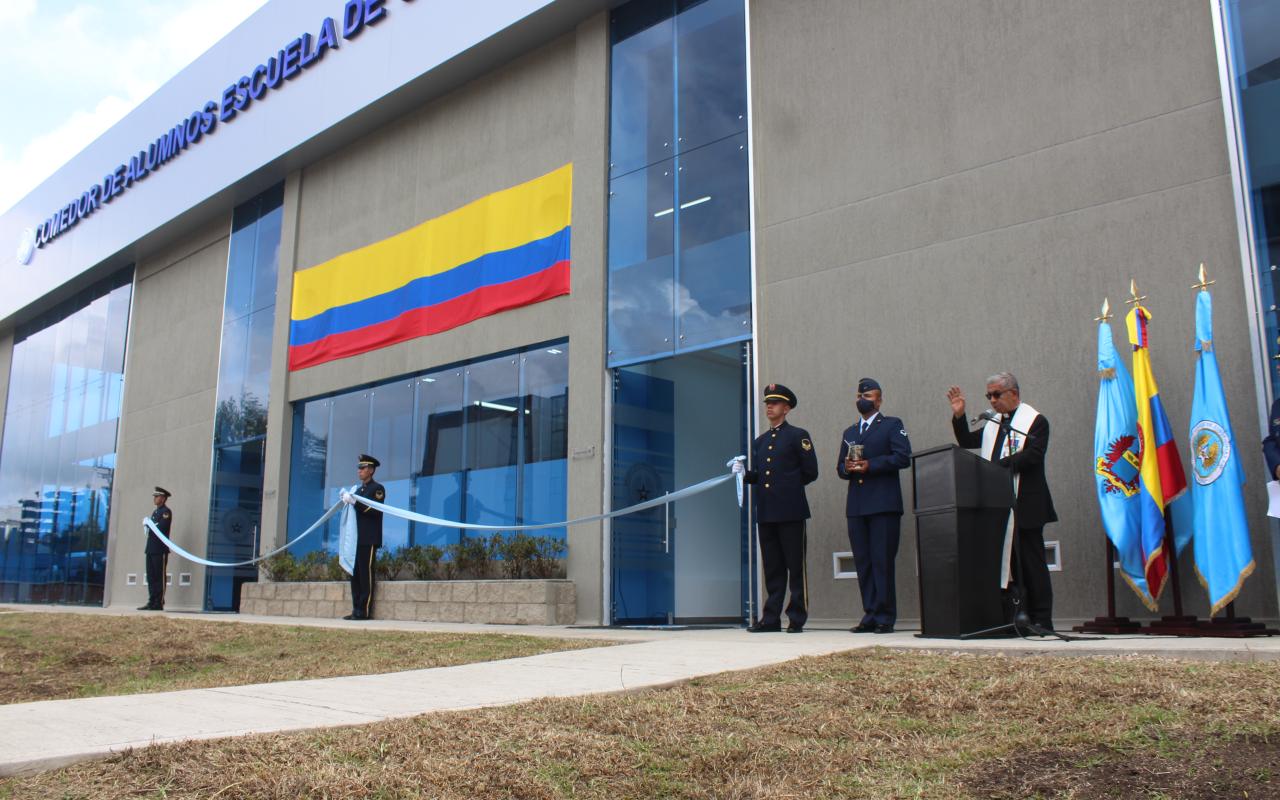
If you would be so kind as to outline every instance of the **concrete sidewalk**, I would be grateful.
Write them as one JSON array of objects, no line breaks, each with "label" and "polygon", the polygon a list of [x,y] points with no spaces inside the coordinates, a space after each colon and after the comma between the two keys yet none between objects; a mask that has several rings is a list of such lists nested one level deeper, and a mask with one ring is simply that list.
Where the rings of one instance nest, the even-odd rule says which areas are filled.
[{"label": "concrete sidewalk", "polygon": [[[534,699],[624,691],[664,685],[718,672],[757,668],[801,657],[879,646],[925,651],[1084,656],[1132,654],[1215,660],[1280,660],[1280,637],[1238,640],[1113,637],[1098,641],[1018,640],[959,641],[918,639],[909,631],[885,635],[853,635],[842,629],[809,628],[803,635],[749,634],[740,629],[637,630],[450,624],[382,621],[356,623],[331,620],[174,614],[198,620],[390,630],[505,633],[618,641],[618,645],[485,663],[385,674],[136,695],[0,705],[0,776],[44,769],[150,744],[358,724],[434,712],[510,704]],[[77,608],[7,606],[2,611],[125,615],[139,612]]]}]

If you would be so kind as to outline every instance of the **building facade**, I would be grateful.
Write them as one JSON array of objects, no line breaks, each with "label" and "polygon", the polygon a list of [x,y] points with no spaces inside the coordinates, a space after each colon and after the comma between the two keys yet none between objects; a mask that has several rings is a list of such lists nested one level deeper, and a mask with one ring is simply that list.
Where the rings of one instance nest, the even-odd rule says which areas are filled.
[{"label": "building facade", "polygon": [[[988,374],[1010,370],[1053,427],[1047,470],[1061,519],[1046,531],[1061,622],[1104,613],[1107,554],[1093,482],[1096,322],[1104,296],[1120,308],[1133,278],[1153,314],[1151,356],[1170,418],[1185,452],[1194,365],[1192,284],[1202,261],[1215,282],[1216,347],[1245,472],[1255,570],[1237,598],[1238,613],[1276,619],[1275,531],[1264,513],[1266,475],[1261,453],[1280,349],[1270,223],[1280,11],[1262,0],[1091,0],[1079,3],[804,0],[441,0],[273,0],[0,218],[0,276],[0,379],[5,382],[0,470],[0,601],[135,605],[145,599],[142,520],[155,484],[173,491],[174,541],[210,561],[240,561],[300,535],[351,482],[359,453],[376,454],[390,504],[438,517],[497,525],[553,522],[607,512],[720,475],[760,428],[760,386],[784,382],[800,395],[792,421],[811,431],[823,472],[810,490],[808,582],[813,619],[844,622],[860,613],[835,464],[859,376],[874,376],[919,449],[952,441],[945,387],[957,383],[978,399]],[[758,564],[750,517],[727,484],[662,510],[561,529],[581,624],[746,622],[758,601]],[[231,612],[255,568],[207,567],[172,558],[168,607]],[[907,513],[898,565],[900,618],[919,617],[913,522]],[[386,546],[452,543],[456,529],[387,519]],[[1187,550],[1179,564],[1188,612],[1208,611]],[[332,527],[295,543],[295,553],[336,547]],[[1119,613],[1148,616],[1120,582]],[[400,281],[406,257],[429,266]]]}]

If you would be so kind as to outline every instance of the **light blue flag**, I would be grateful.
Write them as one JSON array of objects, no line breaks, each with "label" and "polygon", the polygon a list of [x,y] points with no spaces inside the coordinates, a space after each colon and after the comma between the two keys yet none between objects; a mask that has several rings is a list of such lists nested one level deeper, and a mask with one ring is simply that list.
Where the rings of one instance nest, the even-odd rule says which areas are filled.
[{"label": "light blue flag", "polygon": [[1115,348],[1109,324],[1105,321],[1099,324],[1098,343],[1098,371],[1100,379],[1095,430],[1094,460],[1096,488],[1102,520],[1108,536],[1116,550],[1122,576],[1148,609],[1157,610],[1156,601],[1151,597],[1145,575],[1145,561],[1141,545],[1141,511],[1139,492],[1140,443],[1138,439],[1133,382]]},{"label": "light blue flag", "polygon": [[1211,296],[1207,290],[1201,290],[1197,297],[1195,350],[1199,351],[1190,429],[1193,552],[1198,577],[1208,591],[1212,614],[1216,614],[1236,597],[1244,581],[1255,570],[1243,496],[1244,474],[1233,434],[1213,345]]}]

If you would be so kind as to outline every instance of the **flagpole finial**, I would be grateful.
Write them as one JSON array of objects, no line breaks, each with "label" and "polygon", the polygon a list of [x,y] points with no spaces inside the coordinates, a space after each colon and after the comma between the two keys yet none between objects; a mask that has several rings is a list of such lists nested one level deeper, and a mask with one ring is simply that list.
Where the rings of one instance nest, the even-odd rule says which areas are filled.
[{"label": "flagpole finial", "polygon": [[1191,288],[1202,291],[1207,290],[1208,286],[1212,285],[1217,282],[1214,280],[1207,280],[1207,275],[1204,263],[1202,261],[1199,266],[1199,283],[1195,284]]},{"label": "flagpole finial", "polygon": [[1104,297],[1104,302],[1101,309],[1101,316],[1093,318],[1095,322],[1109,322],[1113,315],[1110,312],[1109,299]]},{"label": "flagpole finial", "polygon": [[1143,295],[1140,296],[1136,288],[1136,281],[1131,278],[1130,292],[1131,298],[1125,302],[1127,304],[1136,306],[1142,302],[1140,301],[1147,299],[1147,296]]}]

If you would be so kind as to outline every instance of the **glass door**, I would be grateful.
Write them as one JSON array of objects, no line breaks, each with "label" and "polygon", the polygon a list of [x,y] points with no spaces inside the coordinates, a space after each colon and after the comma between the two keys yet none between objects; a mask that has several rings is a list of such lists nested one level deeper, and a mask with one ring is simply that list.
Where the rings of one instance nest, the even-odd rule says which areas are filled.
[{"label": "glass door", "polygon": [[[736,344],[614,369],[613,509],[624,508],[724,473],[726,459],[744,451],[747,435],[745,344]],[[726,483],[712,490],[662,507],[617,518],[612,522],[612,623],[617,624],[667,624],[738,623],[747,617],[748,554],[745,512],[737,507],[733,483]]]}]

